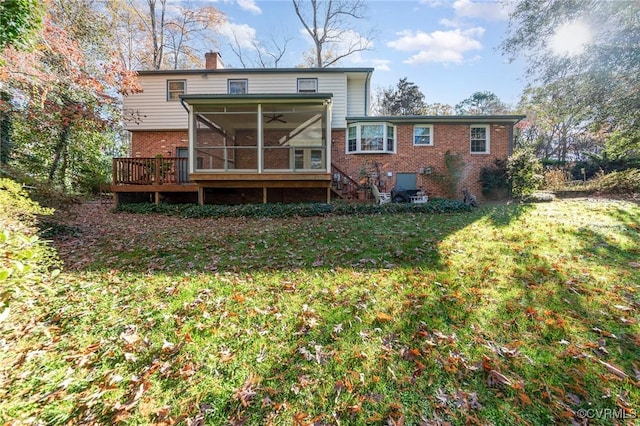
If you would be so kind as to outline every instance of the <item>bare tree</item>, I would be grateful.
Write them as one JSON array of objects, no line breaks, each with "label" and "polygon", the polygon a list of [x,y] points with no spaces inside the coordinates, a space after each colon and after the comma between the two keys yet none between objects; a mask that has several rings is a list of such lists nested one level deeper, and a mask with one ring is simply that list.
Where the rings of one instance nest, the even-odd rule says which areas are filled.
[{"label": "bare tree", "polygon": [[312,66],[320,68],[331,66],[346,57],[362,51],[370,50],[372,45],[371,39],[352,30],[355,21],[365,19],[367,10],[366,1],[362,0],[292,0],[296,14],[314,43],[313,56],[309,58]]},{"label": "bare tree", "polygon": [[422,113],[425,115],[439,116],[446,115],[453,115],[454,111],[453,107],[451,105],[440,103],[435,103],[431,104],[427,104],[424,108]]},{"label": "bare tree", "polygon": [[213,7],[172,6],[168,0],[109,0],[106,4],[112,27],[117,35],[121,59],[128,69],[164,69],[191,68],[201,66],[202,56],[199,47],[215,44],[215,34],[219,24],[224,21],[224,15]]},{"label": "bare tree", "polygon": [[164,24],[167,0],[160,0],[160,7],[159,16],[156,10],[157,0],[146,0],[149,9],[149,14],[145,16],[141,15],[142,21],[150,32],[152,44],[152,68],[156,70],[160,69],[163,61],[164,35]]},{"label": "bare tree", "polygon": [[119,58],[125,69],[132,70],[136,70],[142,68],[147,61],[145,57],[147,49],[140,49],[139,46],[145,46],[144,34],[141,30],[140,18],[131,3],[124,0],[112,0],[105,3],[106,9],[105,15],[110,20],[109,24],[114,35],[115,43],[119,54]]},{"label": "bare tree", "polygon": [[216,44],[213,34],[217,25],[221,23],[223,19],[219,11],[211,7],[206,7],[195,9],[184,7],[178,7],[178,13],[167,21],[165,27],[165,48],[170,59],[166,60],[166,68],[178,69],[180,66],[185,67],[201,60],[200,52],[196,48],[198,39],[208,45]]},{"label": "bare tree", "polygon": [[280,41],[272,34],[269,39],[268,43],[258,40],[252,40],[250,48],[245,48],[238,38],[237,34],[233,33],[234,42],[228,46],[236,56],[244,68],[252,67],[263,68],[278,68],[280,62],[285,55],[288,44],[294,37],[289,36],[283,36]]}]

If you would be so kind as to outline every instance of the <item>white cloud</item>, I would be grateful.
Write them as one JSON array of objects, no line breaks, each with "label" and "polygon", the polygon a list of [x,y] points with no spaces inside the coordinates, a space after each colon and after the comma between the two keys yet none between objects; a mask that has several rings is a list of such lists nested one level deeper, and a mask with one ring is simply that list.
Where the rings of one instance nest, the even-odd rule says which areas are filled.
[{"label": "white cloud", "polygon": [[457,28],[461,27],[461,22],[455,19],[453,19],[441,18],[439,22],[442,26],[447,27],[453,28]]},{"label": "white cloud", "polygon": [[397,34],[401,37],[394,41],[388,42],[387,46],[403,52],[417,52],[403,62],[410,64],[417,64],[433,62],[438,63],[454,63],[459,64],[465,61],[465,53],[470,51],[482,49],[482,44],[478,39],[484,34],[485,30],[481,27],[475,27],[465,30],[460,29],[445,31],[436,31],[429,33],[406,30]]},{"label": "white cloud", "polygon": [[419,3],[428,5],[429,7],[433,7],[433,8],[442,6],[445,4],[446,0],[420,0]]},{"label": "white cloud", "polygon": [[508,19],[510,11],[512,11],[515,3],[511,1],[506,3],[506,4],[501,1],[456,0],[453,5],[456,18],[478,18],[490,21],[503,21]]},{"label": "white cloud", "polygon": [[571,22],[565,23],[557,28],[549,40],[549,47],[554,54],[559,55],[565,55],[572,56],[581,54],[587,45],[591,42],[593,35],[588,25],[583,20],[577,20]]},{"label": "white cloud", "polygon": [[241,48],[251,47],[256,39],[256,29],[246,24],[236,24],[226,21],[224,21],[217,30],[233,44],[238,43]]},{"label": "white cloud", "polygon": [[[350,30],[329,32],[329,39],[336,41],[327,42],[323,49],[324,53],[330,51],[337,55],[341,55],[351,50],[356,50],[360,47],[367,46],[371,49],[374,45],[373,41],[364,37],[356,31]],[[361,58],[361,52],[355,52],[344,59],[347,61],[354,63],[362,63],[366,61]],[[308,32],[302,27],[299,32],[304,40],[308,43],[309,47],[313,47],[314,44]]]},{"label": "white cloud", "polygon": [[256,5],[255,0],[237,0],[238,5],[244,10],[248,11],[254,14],[261,14],[262,10]]},{"label": "white cloud", "polygon": [[373,60],[372,61],[373,67],[378,71],[389,71],[391,70],[390,66],[389,66],[391,62],[390,60],[380,59],[375,59]]}]

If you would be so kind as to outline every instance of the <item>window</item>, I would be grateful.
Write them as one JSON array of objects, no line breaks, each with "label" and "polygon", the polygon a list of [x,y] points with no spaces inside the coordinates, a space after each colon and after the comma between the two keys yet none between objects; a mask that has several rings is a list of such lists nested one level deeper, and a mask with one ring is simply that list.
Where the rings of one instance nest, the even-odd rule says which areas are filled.
[{"label": "window", "polygon": [[319,170],[324,169],[324,149],[295,149],[294,154],[294,166],[295,170],[306,170],[310,169],[315,170]]},{"label": "window", "polygon": [[318,81],[316,78],[298,78],[297,81],[297,89],[298,93],[317,93]]},{"label": "window", "polygon": [[472,125],[470,129],[470,153],[489,153],[490,140],[489,133],[489,125]]},{"label": "window", "polygon": [[360,149],[363,151],[382,151],[384,148],[384,133],[385,127],[382,125],[370,125],[361,125],[360,131],[361,135],[360,140]]},{"label": "window", "polygon": [[394,152],[395,129],[392,125],[387,125],[387,142],[386,151],[389,152]]},{"label": "window", "polygon": [[179,100],[181,95],[186,94],[186,80],[167,80],[167,100]]},{"label": "window", "polygon": [[350,126],[348,130],[348,144],[347,151],[349,152],[353,152],[357,151],[357,126]]},{"label": "window", "polygon": [[347,140],[347,153],[391,153],[395,152],[395,126],[385,123],[351,124],[348,129]]},{"label": "window", "polygon": [[244,79],[228,79],[228,94],[248,94],[248,80]]},{"label": "window", "polygon": [[429,146],[433,146],[433,125],[422,125],[420,126],[414,126],[413,135],[413,145]]}]

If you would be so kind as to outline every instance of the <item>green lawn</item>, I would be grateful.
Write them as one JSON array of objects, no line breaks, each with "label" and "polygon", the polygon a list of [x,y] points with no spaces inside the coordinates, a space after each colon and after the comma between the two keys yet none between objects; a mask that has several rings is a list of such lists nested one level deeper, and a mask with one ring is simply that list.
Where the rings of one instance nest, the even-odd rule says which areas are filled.
[{"label": "green lawn", "polygon": [[69,214],[54,244],[66,265],[49,294],[23,298],[0,328],[0,422],[47,424],[236,424],[313,425],[550,424],[569,424],[588,416],[590,424],[633,424],[640,402],[640,206],[631,202],[581,200],[534,204],[485,206],[468,214],[391,214],[283,219],[186,219],[157,215],[113,214],[96,205],[82,206],[76,216]]}]

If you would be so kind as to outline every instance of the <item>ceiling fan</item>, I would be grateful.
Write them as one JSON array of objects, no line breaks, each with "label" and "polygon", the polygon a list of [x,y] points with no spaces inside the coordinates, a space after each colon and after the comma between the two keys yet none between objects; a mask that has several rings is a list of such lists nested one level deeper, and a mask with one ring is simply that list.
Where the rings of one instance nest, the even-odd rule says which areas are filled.
[{"label": "ceiling fan", "polygon": [[286,121],[282,119],[283,115],[284,114],[278,114],[274,113],[270,116],[266,115],[264,117],[269,119],[265,122],[268,123],[270,123],[274,121],[278,121],[282,123],[286,123]]}]

